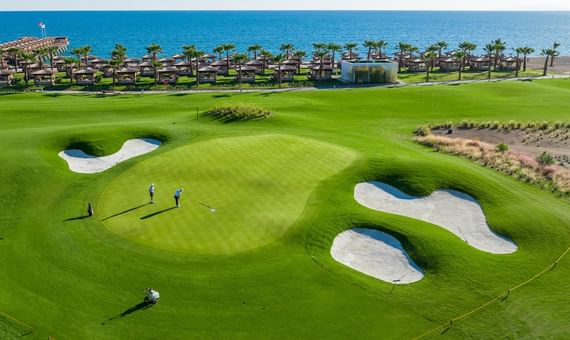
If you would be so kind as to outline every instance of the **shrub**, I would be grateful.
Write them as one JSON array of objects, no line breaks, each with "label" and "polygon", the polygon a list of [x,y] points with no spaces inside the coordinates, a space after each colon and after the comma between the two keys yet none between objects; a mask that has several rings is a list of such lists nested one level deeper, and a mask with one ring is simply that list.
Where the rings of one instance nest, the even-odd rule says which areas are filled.
[{"label": "shrub", "polygon": [[510,149],[509,148],[508,144],[502,143],[501,143],[496,146],[496,150],[500,152],[506,152]]},{"label": "shrub", "polygon": [[537,157],[537,159],[536,159],[539,164],[544,167],[555,163],[555,161],[554,157],[545,151],[542,154]]},{"label": "shrub", "polygon": [[221,105],[210,108],[205,114],[219,120],[228,121],[238,121],[258,119],[264,119],[273,114],[272,112],[266,109],[250,104],[243,104],[239,104],[227,105]]},{"label": "shrub", "polygon": [[416,128],[415,133],[416,136],[427,136],[431,134],[431,130],[429,126],[427,125],[423,125]]}]

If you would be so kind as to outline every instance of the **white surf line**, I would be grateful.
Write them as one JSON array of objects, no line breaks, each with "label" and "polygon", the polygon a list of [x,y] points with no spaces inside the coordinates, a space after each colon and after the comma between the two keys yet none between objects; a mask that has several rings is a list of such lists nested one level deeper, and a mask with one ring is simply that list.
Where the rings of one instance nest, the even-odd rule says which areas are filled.
[{"label": "white surf line", "polygon": [[61,151],[58,155],[67,162],[70,170],[77,173],[97,173],[102,172],[120,163],[132,158],[154,151],[159,147],[161,143],[159,140],[148,138],[138,138],[136,139],[131,139],[126,141],[118,152],[108,156],[98,157],[86,154],[84,151],[76,149]]},{"label": "white surf line", "polygon": [[511,241],[494,233],[487,224],[484,213],[477,201],[469,195],[453,190],[439,190],[426,197],[416,197],[408,195],[389,185],[381,182],[357,183],[354,194],[355,200],[360,204],[368,208],[384,212],[396,214],[421,220],[437,225],[451,232],[473,247],[486,252],[496,254],[508,254],[517,251],[517,246]]},{"label": "white surf line", "polygon": [[331,256],[337,261],[355,270],[367,275],[392,284],[408,284],[421,280],[424,276],[421,270],[406,253],[401,244],[397,239],[388,234],[374,229],[355,228],[343,232],[336,237],[331,248]]}]

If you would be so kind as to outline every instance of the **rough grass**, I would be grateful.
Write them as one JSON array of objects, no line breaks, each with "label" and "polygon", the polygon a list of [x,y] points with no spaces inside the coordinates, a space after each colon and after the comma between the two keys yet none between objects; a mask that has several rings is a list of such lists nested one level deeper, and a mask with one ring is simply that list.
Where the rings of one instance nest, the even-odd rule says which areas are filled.
[{"label": "rough grass", "polygon": [[205,112],[206,115],[225,122],[240,121],[250,120],[257,119],[264,119],[272,115],[272,112],[266,109],[253,104],[237,103],[239,104],[228,104],[215,106],[211,108]]},{"label": "rough grass", "polygon": [[[492,121],[567,121],[570,80],[539,81],[412,88],[346,90],[274,93],[117,96],[112,97],[28,94],[0,95],[0,177],[2,216],[0,220],[0,310],[35,327],[34,338],[43,339],[50,335],[57,339],[240,338],[411,338],[475,307],[542,270],[570,245],[570,205],[552,194],[462,158],[435,152],[410,140],[410,130],[421,124],[463,120]],[[84,215],[86,201],[100,201],[110,184],[136,168],[181,147],[216,138],[254,137],[267,134],[279,134],[316,140],[351,150],[360,156],[349,167],[319,182],[293,227],[262,248],[227,256],[177,255],[124,239],[107,229],[96,206],[97,218],[69,220]],[[515,240],[520,249],[512,255],[496,256],[475,250],[441,228],[411,219],[373,211],[358,205],[353,198],[354,184],[364,180],[382,180],[414,195],[424,195],[443,187],[468,193],[480,201],[492,229]],[[570,268],[568,258],[538,280],[514,293],[505,301],[454,325],[445,335],[452,338],[566,338],[570,333],[568,296]],[[405,239],[404,247],[425,272],[425,279],[415,284],[397,287],[365,276],[333,261],[328,252],[336,234],[356,226],[377,227]],[[136,130],[167,132],[171,139],[156,153],[132,159],[98,175],[72,174],[58,155],[63,137],[98,136],[106,152],[118,147]],[[252,120],[231,126],[209,119],[197,119],[188,115],[188,107],[203,111],[222,102],[249,102],[279,113],[269,120]],[[160,290],[161,302],[150,309],[136,310],[146,286]],[[127,197],[146,196],[146,186],[126,187]],[[310,171],[301,163],[292,163],[296,171]],[[250,147],[252,158],[259,151]]]}]

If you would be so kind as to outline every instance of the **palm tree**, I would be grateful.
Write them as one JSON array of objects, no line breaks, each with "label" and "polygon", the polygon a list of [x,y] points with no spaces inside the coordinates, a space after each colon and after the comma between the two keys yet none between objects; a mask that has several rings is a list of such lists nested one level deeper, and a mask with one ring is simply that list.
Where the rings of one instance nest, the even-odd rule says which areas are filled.
[{"label": "palm tree", "polygon": [[549,57],[550,58],[551,58],[557,55],[557,51],[556,50],[552,48],[547,48],[549,49],[542,49],[541,54],[542,55],[546,57],[544,66],[543,75],[544,76],[548,75],[547,74]]},{"label": "palm tree", "polygon": [[468,41],[463,41],[465,42],[462,42],[458,45],[459,49],[465,53],[467,61],[471,59],[471,54],[477,47],[477,45],[472,43]]},{"label": "palm tree", "polygon": [[14,47],[10,47],[12,48],[8,48],[6,51],[11,57],[12,60],[14,63],[16,73],[18,70],[18,57],[22,52],[22,50],[18,48]]},{"label": "palm tree", "polygon": [[291,53],[294,48],[294,45],[290,43],[284,43],[286,44],[282,44],[279,49],[280,51],[285,53],[286,58],[289,59]]},{"label": "palm tree", "polygon": [[314,51],[315,56],[316,54],[317,53],[321,51],[321,50],[326,48],[326,44],[322,43],[314,43],[312,44]]},{"label": "palm tree", "polygon": [[157,57],[161,52],[162,54],[163,50],[161,46],[155,43],[152,43],[151,45],[146,48],[147,52],[147,53],[152,55],[152,59],[153,61],[157,61]]},{"label": "palm tree", "polygon": [[349,54],[349,59],[353,59],[353,50],[357,48],[358,44],[357,43],[349,42],[344,45],[344,48],[348,50]]},{"label": "palm tree", "polygon": [[35,55],[31,53],[23,52],[20,55],[20,60],[24,62],[25,62],[25,64],[23,70],[24,74],[24,78],[26,85],[28,85],[29,77],[29,72],[28,67],[29,69],[29,63],[35,60]]},{"label": "palm tree", "polygon": [[117,60],[124,61],[126,54],[127,49],[122,45],[120,44],[116,44],[115,47],[111,53],[111,55],[112,59]]},{"label": "palm tree", "polygon": [[526,72],[527,68],[527,56],[535,52],[535,49],[534,49],[530,47],[523,47],[523,52],[522,50],[523,56],[523,71]]},{"label": "palm tree", "polygon": [[66,74],[70,79],[70,84],[73,84],[73,69],[76,62],[74,58],[68,57],[69,58],[65,58],[64,61],[66,69]]},{"label": "palm tree", "polygon": [[383,40],[381,40],[376,42],[376,46],[375,46],[378,51],[379,58],[383,58],[384,55],[383,50],[385,48],[388,46],[388,43]]},{"label": "palm tree", "polygon": [[495,51],[494,66],[494,70],[496,70],[499,63],[499,60],[503,54],[503,53],[506,49],[506,43],[503,42],[499,39],[498,38],[495,42]]},{"label": "palm tree", "polygon": [[223,45],[220,45],[216,47],[212,51],[218,55],[218,60],[222,60],[222,53],[224,52]]},{"label": "palm tree", "polygon": [[321,81],[323,76],[324,62],[324,58],[328,55],[328,51],[325,50],[321,50],[314,55],[319,58],[319,82]]},{"label": "palm tree", "polygon": [[[183,54],[188,62],[190,62],[190,76],[194,76],[193,75],[192,58],[194,57],[194,53],[196,49],[197,48],[193,45],[186,45],[184,46],[183,47]],[[196,57],[199,58],[199,57],[200,56]]]},{"label": "palm tree", "polygon": [[47,49],[45,48],[40,48],[42,49],[38,49],[33,52],[35,56],[35,58],[40,66],[40,68],[43,68],[44,60],[48,53]]},{"label": "palm tree", "polygon": [[229,76],[230,62],[230,58],[229,56],[231,51],[235,50],[235,47],[237,47],[233,44],[223,44],[222,47],[223,50],[226,54],[226,76]]},{"label": "palm tree", "polygon": [[335,55],[336,53],[341,51],[342,50],[342,46],[338,44],[334,43],[330,43],[327,47],[328,50],[331,54],[331,59],[332,63],[333,71],[335,70]]},{"label": "palm tree", "polygon": [[410,57],[410,58],[414,58],[414,54],[415,52],[419,52],[419,48],[415,46],[410,45],[407,52],[409,53]]},{"label": "palm tree", "polygon": [[365,40],[363,44],[363,48],[364,47],[368,49],[367,58],[367,60],[370,60],[371,58],[372,50],[375,49],[376,45],[376,42],[371,40]]},{"label": "palm tree", "polygon": [[428,52],[424,53],[424,59],[426,63],[426,82],[429,82],[430,80],[430,67],[429,65],[433,64],[433,61],[438,55],[436,51],[426,51]]},{"label": "palm tree", "polygon": [[443,51],[449,47],[448,43],[444,41],[440,41],[436,43],[435,46],[437,46],[438,50],[438,58],[441,58],[443,54]]},{"label": "palm tree", "polygon": [[79,66],[81,69],[81,58],[83,54],[83,52],[82,48],[75,48],[71,50],[71,54],[77,57]]},{"label": "palm tree", "polygon": [[196,74],[196,86],[199,87],[199,77],[198,73],[199,65],[199,60],[201,56],[205,54],[203,51],[193,50],[191,54],[191,58],[195,58],[195,68],[197,73]]},{"label": "palm tree", "polygon": [[458,80],[462,80],[462,75],[466,53],[463,51],[458,51],[456,52],[455,53],[455,57],[459,59],[459,65],[458,76]]},{"label": "palm tree", "polygon": [[6,49],[2,49],[1,51],[0,49],[0,70],[6,69],[5,68],[4,61],[5,53],[7,53],[7,51]]},{"label": "palm tree", "polygon": [[520,55],[525,53],[525,49],[524,47],[520,47],[515,49],[516,55],[516,63],[515,78],[518,78],[519,74],[520,66]]},{"label": "palm tree", "polygon": [[301,66],[303,58],[306,56],[306,52],[301,50],[296,50],[294,53],[294,57],[298,59],[297,69],[297,73],[300,74],[301,74]]},{"label": "palm tree", "polygon": [[[437,56],[439,56],[440,46],[436,44],[432,44],[434,45],[430,45],[426,50],[426,53],[430,52],[431,53],[437,53]],[[432,58],[429,65],[427,65],[431,70],[432,73],[434,70],[435,64],[434,60],[436,59],[434,58]],[[411,51],[411,48],[410,49]]]},{"label": "palm tree", "polygon": [[257,59],[257,52],[261,50],[262,50],[262,46],[257,44],[255,44],[248,47],[247,50],[249,53],[253,53],[253,59]]},{"label": "palm tree", "polygon": [[236,64],[238,68],[238,77],[237,75],[238,81],[238,87],[240,90],[241,92],[242,82],[242,72],[241,74],[242,67],[242,63],[246,61],[248,58],[249,57],[245,54],[236,54],[234,57],[234,61]]},{"label": "palm tree", "polygon": [[109,63],[113,70],[112,81],[112,86],[115,87],[116,81],[116,70],[123,64],[123,60],[119,59],[112,59]]},{"label": "palm tree", "polygon": [[485,45],[484,50],[487,54],[488,60],[488,78],[490,81],[491,77],[492,63],[493,54],[496,50],[496,47],[494,43],[490,43]]},{"label": "palm tree", "polygon": [[554,65],[554,61],[555,57],[559,55],[558,51],[556,50],[562,45],[558,42],[555,42],[553,45],[553,50],[556,51],[555,55],[553,55],[551,56],[550,67],[553,67]]},{"label": "palm tree", "polygon": [[403,66],[404,60],[404,56],[407,51],[412,47],[411,44],[406,43],[402,42],[399,42],[397,46],[398,46],[399,53],[398,54],[398,61],[399,59],[398,66],[398,73],[400,73]]},{"label": "palm tree", "polygon": [[54,56],[58,51],[58,47],[54,46],[51,46],[46,48],[47,53],[49,58],[50,64],[50,69],[53,70],[54,70],[54,63],[53,65]]},{"label": "palm tree", "polygon": [[158,83],[158,72],[160,68],[162,65],[162,63],[156,60],[152,60],[151,62],[152,68],[153,66],[154,76],[154,85],[156,86]]},{"label": "palm tree", "polygon": [[272,62],[277,63],[278,67],[278,80],[279,88],[281,88],[282,84],[281,70],[282,62],[284,61],[284,57],[283,54],[276,54],[278,55],[271,56],[271,58]]},{"label": "palm tree", "polygon": [[85,67],[89,66],[88,65],[88,58],[92,51],[92,47],[87,45],[87,46],[82,47],[81,50],[83,56],[85,61]]}]

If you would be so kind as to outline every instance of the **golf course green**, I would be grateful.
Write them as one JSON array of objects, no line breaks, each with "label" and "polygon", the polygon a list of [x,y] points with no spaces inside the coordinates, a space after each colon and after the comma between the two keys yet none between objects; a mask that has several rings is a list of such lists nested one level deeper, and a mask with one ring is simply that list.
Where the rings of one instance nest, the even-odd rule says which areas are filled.
[{"label": "golf course green", "polygon": [[[0,339],[24,338],[87,339],[191,339],[195,338],[268,339],[297,338],[347,339],[414,338],[475,309],[548,268],[570,245],[570,202],[553,194],[460,157],[439,153],[413,142],[413,131],[418,125],[463,121],[570,121],[570,79],[444,86],[240,93],[180,93],[120,95],[0,92]],[[457,338],[569,338],[570,254],[532,281],[482,309],[432,333],[428,337]],[[353,199],[356,184],[368,181],[384,182],[412,196],[423,197],[443,188],[468,194],[480,203],[490,229],[514,242],[518,248],[512,254],[493,254],[478,250],[443,228],[423,221],[366,208]],[[365,275],[334,260],[330,253],[333,240],[344,231],[356,228],[376,229],[396,238],[424,275],[418,282],[396,285]],[[90,174],[74,173],[57,153],[78,148],[96,157],[116,153],[127,139],[156,138],[163,142],[157,150],[120,163],[103,172]],[[200,114],[213,106],[237,104],[258,105],[274,112],[266,119],[225,122]],[[160,301],[152,306],[142,304],[145,287],[160,291]],[[182,187],[181,208],[174,208],[173,193]],[[153,182],[156,187],[155,204],[149,204],[148,187]],[[96,215],[87,218],[87,203],[93,203]]]}]

